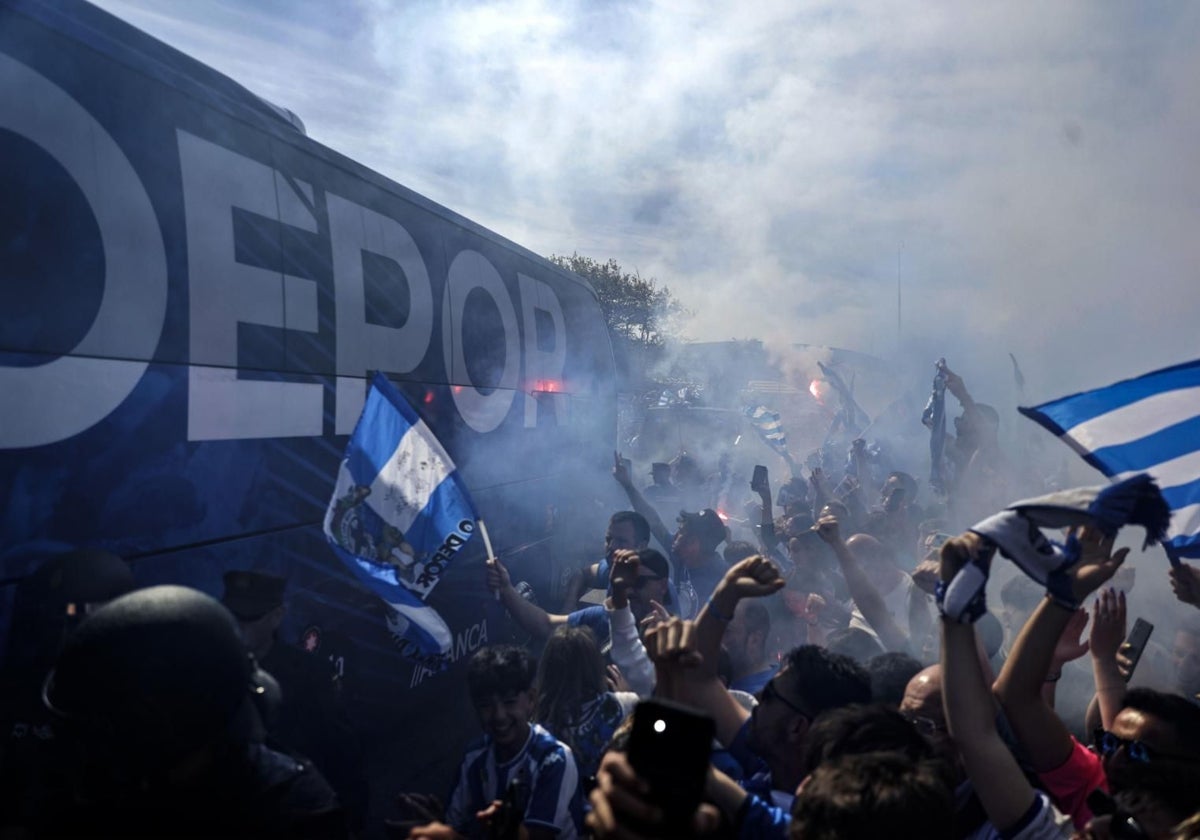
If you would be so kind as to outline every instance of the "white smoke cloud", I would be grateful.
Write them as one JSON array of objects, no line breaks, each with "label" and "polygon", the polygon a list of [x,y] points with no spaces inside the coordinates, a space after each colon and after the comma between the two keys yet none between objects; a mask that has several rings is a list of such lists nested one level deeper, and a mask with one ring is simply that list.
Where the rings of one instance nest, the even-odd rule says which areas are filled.
[{"label": "white smoke cloud", "polygon": [[[581,253],[617,261],[669,286],[696,315],[689,333],[702,338],[750,337],[840,346],[891,356],[899,346],[924,366],[944,354],[972,380],[1012,383],[1006,353],[1015,352],[1025,367],[1032,398],[1050,397],[1193,357],[1200,239],[1193,234],[1200,169],[1191,161],[1199,144],[1200,9],[1188,3],[1101,7],[1086,3],[974,5],[859,2],[828,4],[565,3],[534,0],[397,4],[378,0],[339,4],[336,17],[325,2],[153,4],[106,0],[102,4],[301,115],[313,137],[540,253]],[[902,323],[897,323],[897,265],[903,286]]]}]

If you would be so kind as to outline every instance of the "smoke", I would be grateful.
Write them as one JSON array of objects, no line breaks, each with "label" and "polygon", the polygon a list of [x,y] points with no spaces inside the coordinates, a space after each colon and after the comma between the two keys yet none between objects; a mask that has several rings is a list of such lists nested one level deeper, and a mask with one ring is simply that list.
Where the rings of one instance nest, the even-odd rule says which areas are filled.
[{"label": "smoke", "polygon": [[[711,4],[598,4],[513,0],[412,4],[365,2],[340,6],[336,29],[322,3],[265,4],[248,13],[232,2],[161,8],[104,0],[106,6],[300,115],[312,137],[540,253],[578,253],[616,261],[669,286],[695,315],[687,330],[691,339],[760,338],[793,387],[806,389],[820,351],[795,351],[793,344],[850,348],[887,359],[889,397],[926,394],[934,360],[944,355],[978,399],[998,407],[1006,446],[1041,434],[1047,471],[1065,462],[1073,483],[1100,479],[1012,410],[1194,357],[1200,239],[1193,232],[1200,173],[1192,160],[1199,145],[1200,8],[1192,4],[914,4],[894,2]],[[1021,394],[1014,382],[1008,352],[1019,358],[1027,382]]]}]

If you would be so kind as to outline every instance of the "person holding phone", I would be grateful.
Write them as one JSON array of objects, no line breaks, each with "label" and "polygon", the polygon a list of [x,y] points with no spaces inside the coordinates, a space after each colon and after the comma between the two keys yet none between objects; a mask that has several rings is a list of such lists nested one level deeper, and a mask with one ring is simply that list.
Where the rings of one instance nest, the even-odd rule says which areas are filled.
[{"label": "person holding phone", "polygon": [[467,684],[484,736],[467,750],[446,810],[446,823],[457,832],[471,838],[488,837],[488,823],[502,816],[505,804],[512,804],[509,792],[515,779],[523,802],[519,821],[530,840],[573,840],[583,826],[583,805],[577,768],[572,751],[539,725],[531,722],[536,709],[534,660],[525,649],[509,645],[485,647],[473,655],[467,667]]}]

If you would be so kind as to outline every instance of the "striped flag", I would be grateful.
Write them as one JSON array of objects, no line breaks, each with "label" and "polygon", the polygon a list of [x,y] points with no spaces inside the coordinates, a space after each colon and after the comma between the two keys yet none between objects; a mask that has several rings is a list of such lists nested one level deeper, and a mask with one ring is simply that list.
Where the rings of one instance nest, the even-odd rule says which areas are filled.
[{"label": "striped flag", "polygon": [[1163,545],[1173,562],[1177,559],[1200,557],[1200,359],[1092,391],[1063,398],[1032,408],[1020,408],[1020,412],[1050,430],[1093,466],[1116,481],[1144,472],[1155,479],[1171,510],[1171,522]]},{"label": "striped flag", "polygon": [[770,409],[764,405],[745,407],[744,413],[764,441],[775,451],[783,457],[788,457],[786,432],[783,427],[780,413]]},{"label": "striped flag", "polygon": [[381,373],[375,373],[360,419],[349,441],[322,527],[332,549],[362,583],[380,597],[387,607],[387,624],[405,656],[436,671],[446,664],[453,636],[441,616],[424,601],[456,554],[474,533],[476,517],[470,497],[449,455],[399,391]]}]

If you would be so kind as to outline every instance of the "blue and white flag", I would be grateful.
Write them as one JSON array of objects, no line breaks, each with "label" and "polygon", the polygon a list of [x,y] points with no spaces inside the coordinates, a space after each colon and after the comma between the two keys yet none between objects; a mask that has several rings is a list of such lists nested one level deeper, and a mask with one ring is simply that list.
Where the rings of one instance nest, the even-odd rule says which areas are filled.
[{"label": "blue and white flag", "polygon": [[764,441],[775,451],[782,456],[788,457],[786,432],[783,427],[780,413],[770,409],[764,405],[745,407],[744,413]]},{"label": "blue and white flag", "polygon": [[1063,398],[1032,408],[1020,408],[1020,412],[1050,430],[1088,462],[1108,476],[1118,481],[1145,472],[1155,479],[1172,513],[1164,544],[1170,558],[1200,557],[1200,359],[1092,391]]},{"label": "blue and white flag", "polygon": [[399,391],[380,372],[375,374],[360,418],[348,444],[322,527],[329,543],[353,574],[388,605],[388,624],[404,655],[436,670],[444,665],[452,645],[452,634],[438,612],[423,602],[445,571],[455,554],[467,543],[475,529],[476,515],[470,497],[449,455]]}]

